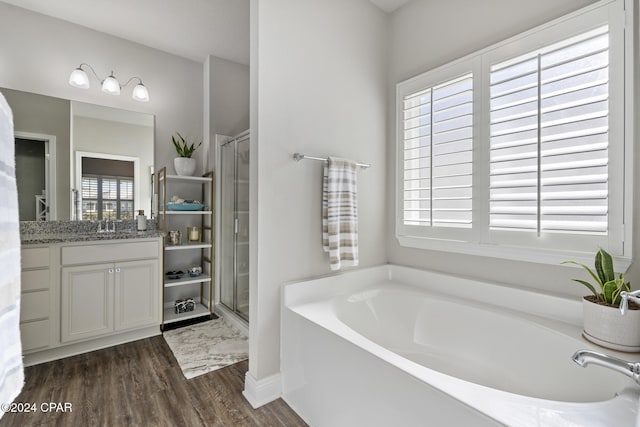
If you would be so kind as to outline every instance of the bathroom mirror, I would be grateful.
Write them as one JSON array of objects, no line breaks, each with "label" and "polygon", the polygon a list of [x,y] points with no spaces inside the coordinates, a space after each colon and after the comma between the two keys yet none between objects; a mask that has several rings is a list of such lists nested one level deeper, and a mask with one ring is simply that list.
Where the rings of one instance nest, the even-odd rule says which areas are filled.
[{"label": "bathroom mirror", "polygon": [[16,169],[20,215],[20,220],[61,220],[132,219],[137,210],[144,210],[147,216],[151,216],[154,163],[154,115],[129,111],[9,89],[0,88],[13,111],[16,140]]}]

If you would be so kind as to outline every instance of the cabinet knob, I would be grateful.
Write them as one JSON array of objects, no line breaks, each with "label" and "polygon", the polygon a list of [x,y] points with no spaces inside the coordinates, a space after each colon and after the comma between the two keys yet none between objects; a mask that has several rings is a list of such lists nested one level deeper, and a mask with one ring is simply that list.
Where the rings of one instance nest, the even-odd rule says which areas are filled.
[{"label": "cabinet knob", "polygon": [[115,271],[117,273],[121,272],[121,268],[116,268]]},{"label": "cabinet knob", "polygon": [[109,268],[108,271],[108,273],[112,274],[113,272],[114,274],[114,269],[113,268]]}]

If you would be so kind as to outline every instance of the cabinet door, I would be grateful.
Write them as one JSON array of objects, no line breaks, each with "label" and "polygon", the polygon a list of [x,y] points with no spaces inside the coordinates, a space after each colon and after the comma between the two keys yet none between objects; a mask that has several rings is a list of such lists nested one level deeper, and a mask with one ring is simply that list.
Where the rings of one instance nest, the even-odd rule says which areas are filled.
[{"label": "cabinet door", "polygon": [[113,310],[113,297],[114,277],[115,273],[113,264],[99,264],[95,265],[62,268],[61,295],[61,342],[66,342],[94,337],[114,331]]},{"label": "cabinet door", "polygon": [[160,284],[158,276],[159,263],[157,259],[140,261],[125,262],[116,264],[115,283],[115,329],[120,330],[138,327],[160,325],[159,312],[160,305],[159,294],[159,288]]}]

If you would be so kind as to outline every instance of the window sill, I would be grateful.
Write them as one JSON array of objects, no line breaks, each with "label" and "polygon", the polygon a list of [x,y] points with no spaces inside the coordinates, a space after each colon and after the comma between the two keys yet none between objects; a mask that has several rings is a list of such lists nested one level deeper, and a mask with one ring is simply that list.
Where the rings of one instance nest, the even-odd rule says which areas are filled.
[{"label": "window sill", "polygon": [[[471,255],[542,264],[558,265],[564,261],[571,260],[592,266],[594,261],[594,253],[553,250],[547,250],[492,244],[484,244],[461,241],[395,235],[400,245],[404,247],[454,253],[458,254]],[[625,272],[631,264],[631,258],[623,257],[614,257],[614,264],[617,271]]]}]

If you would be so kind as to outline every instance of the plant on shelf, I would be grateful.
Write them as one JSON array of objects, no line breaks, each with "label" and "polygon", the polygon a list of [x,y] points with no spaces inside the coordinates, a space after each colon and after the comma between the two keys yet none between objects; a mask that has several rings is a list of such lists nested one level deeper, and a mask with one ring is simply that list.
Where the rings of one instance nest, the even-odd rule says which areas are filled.
[{"label": "plant on shelf", "polygon": [[583,285],[589,289],[593,295],[583,296],[583,335],[586,339],[604,347],[622,351],[635,352],[640,350],[640,307],[631,303],[627,314],[623,316],[618,308],[622,299],[621,292],[630,292],[632,287],[621,272],[617,278],[614,269],[612,256],[603,249],[599,249],[595,256],[594,270],[584,264],[574,261],[566,261],[561,264],[572,264],[580,266],[592,277],[594,283],[581,279],[573,279],[574,281]]},{"label": "plant on shelf", "polygon": [[191,158],[196,149],[202,145],[202,141],[196,145],[193,143],[189,144],[185,138],[178,132],[176,132],[177,138],[172,135],[172,142],[179,157],[174,158],[174,167],[177,175],[186,176],[191,176],[194,174],[196,167],[196,160]]},{"label": "plant on shelf", "polygon": [[193,142],[190,146],[185,138],[178,132],[176,132],[178,139],[174,136],[172,136],[172,142],[175,147],[179,157],[187,158],[191,158],[196,149],[201,146],[202,142],[200,142],[197,146]]},{"label": "plant on shelf", "polygon": [[562,264],[574,264],[583,267],[590,275],[594,280],[595,284],[592,284],[587,281],[580,279],[572,279],[576,282],[585,286],[594,294],[595,300],[601,303],[618,306],[621,301],[620,295],[622,291],[631,292],[630,283],[625,281],[624,275],[620,273],[618,278],[616,278],[613,266],[613,260],[610,254],[601,248],[596,254],[595,259],[595,272],[590,268],[587,265],[573,261],[566,261]]}]

